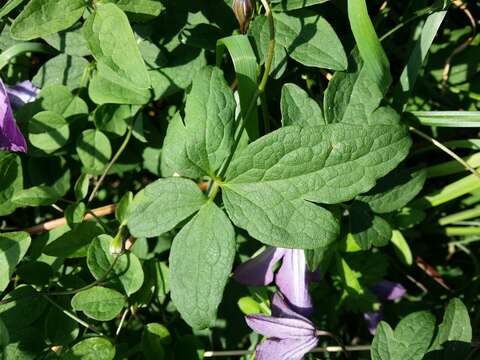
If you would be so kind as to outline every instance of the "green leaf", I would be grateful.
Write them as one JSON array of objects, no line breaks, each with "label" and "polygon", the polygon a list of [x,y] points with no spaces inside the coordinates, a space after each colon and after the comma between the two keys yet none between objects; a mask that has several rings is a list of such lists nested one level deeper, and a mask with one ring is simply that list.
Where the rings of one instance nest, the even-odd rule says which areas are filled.
[{"label": "green leaf", "polygon": [[118,221],[121,225],[126,224],[128,217],[128,212],[131,204],[133,200],[133,193],[129,191],[123,195],[118,204],[115,210],[115,216]]},{"label": "green leaf", "polygon": [[156,323],[151,323],[146,325],[142,333],[142,338],[141,342],[143,354],[147,360],[161,360],[166,359],[164,345],[166,345],[171,341],[170,336],[168,329],[164,326],[160,324]]},{"label": "green leaf", "polygon": [[388,88],[391,82],[390,67],[388,59],[381,45],[369,16],[365,0],[348,0],[348,15],[353,34],[357,44],[359,52],[364,64],[366,70],[375,84],[381,89]]},{"label": "green leaf", "polygon": [[421,125],[430,126],[461,128],[476,128],[480,127],[480,111],[413,111],[406,114],[413,116]]},{"label": "green leaf", "polygon": [[430,312],[423,311],[410,314],[401,320],[394,332],[386,322],[382,321],[377,328],[371,351],[372,360],[406,360],[422,360],[432,340],[435,329],[435,318]]},{"label": "green leaf", "polygon": [[73,203],[68,206],[67,207],[64,212],[67,223],[72,228],[82,222],[87,209],[85,204],[83,202],[79,202],[77,203]]},{"label": "green leaf", "polygon": [[169,278],[169,269],[165,262],[157,262],[155,270],[156,270],[155,278],[156,284],[155,289],[155,293],[156,297],[160,303],[164,302],[167,296],[170,291]]},{"label": "green leaf", "polygon": [[107,273],[111,274],[106,278],[111,285],[124,290],[127,295],[131,295],[140,289],[144,281],[144,273],[139,259],[132,253],[126,253],[117,257],[110,254],[110,245],[113,240],[111,236],[105,234],[97,237],[93,240],[89,247],[87,257],[87,264],[90,271],[97,280],[103,278]]},{"label": "green leaf", "polygon": [[25,232],[12,232],[8,233],[4,233],[0,234],[0,292],[6,289],[14,272],[16,267],[25,255],[30,245],[31,241],[29,234]]},{"label": "green leaf", "polygon": [[84,35],[92,54],[97,61],[97,71],[90,82],[89,94],[93,101],[99,104],[105,103],[144,104],[150,100],[150,87],[151,81],[128,20],[123,11],[113,4],[99,4],[94,14],[89,17],[84,25]]},{"label": "green leaf", "polygon": [[49,45],[53,47],[59,51],[72,56],[79,56],[79,57],[91,55],[90,51],[87,45],[87,43],[83,35],[80,23],[68,29],[60,32],[57,32],[47,36],[43,36],[43,38]]},{"label": "green leaf", "polygon": [[2,174],[2,180],[0,183],[0,216],[8,215],[14,211],[18,207],[12,200],[14,194],[23,188],[23,169],[21,165],[20,157],[16,154],[4,152],[0,152],[0,174]]},{"label": "green leaf", "polygon": [[26,0],[7,0],[4,4],[0,9],[0,18],[2,18],[7,15],[24,2]]},{"label": "green leaf", "polygon": [[[192,84],[192,89],[187,97],[185,112],[185,124],[183,128],[180,120],[174,118],[173,128],[166,136],[167,149],[164,149],[163,155],[167,162],[171,161],[171,165],[174,171],[184,176],[205,174],[215,178],[215,173],[229,153],[233,143],[234,119],[236,104],[231,90],[223,77],[223,73],[219,68],[205,67],[195,77]],[[169,145],[177,140],[179,144]]]},{"label": "green leaf", "polygon": [[114,345],[110,341],[105,338],[97,337],[90,337],[79,342],[72,347],[72,349],[65,354],[65,359],[68,360],[113,360],[115,356],[116,351]]},{"label": "green leaf", "polygon": [[76,146],[76,150],[82,164],[87,172],[91,174],[97,174],[104,170],[112,155],[112,149],[108,137],[99,130],[90,129],[83,131],[77,140]]},{"label": "green leaf", "polygon": [[389,224],[389,223],[379,216],[373,214],[367,204],[361,202],[355,201],[349,209],[350,217],[350,230],[354,239],[361,248],[363,250],[367,250],[374,246],[378,247],[385,246],[388,244],[392,236],[392,229]]},{"label": "green leaf", "polygon": [[296,85],[291,83],[287,83],[282,88],[280,105],[282,114],[282,122],[283,126],[293,125],[304,126],[309,126],[324,125],[325,121],[323,117],[323,113],[320,107],[315,100],[311,99],[305,91]]},{"label": "green leaf", "polygon": [[366,193],[357,197],[357,200],[367,203],[375,213],[387,213],[401,208],[407,205],[422,189],[425,182],[427,173],[424,169],[416,171],[404,168],[397,168],[384,177],[378,180],[376,186]]},{"label": "green leaf", "polygon": [[196,184],[190,180],[176,177],[171,178],[160,179],[149,185],[135,196],[131,206],[131,211],[128,217],[128,227],[133,236],[138,237],[150,237],[157,236],[172,229],[183,220],[187,218],[201,208],[201,207],[207,200]]},{"label": "green leaf", "polygon": [[84,100],[78,96],[74,96],[66,86],[60,85],[51,85],[43,88],[39,95],[39,100],[43,109],[51,111],[63,116],[69,123],[74,120],[79,116],[87,116],[88,112],[88,107]]},{"label": "green leaf", "polygon": [[15,20],[12,25],[11,32],[13,37],[19,40],[30,40],[58,32],[72,26],[82,15],[86,7],[85,0],[31,0]]},{"label": "green leaf", "polygon": [[224,213],[212,201],[202,207],[197,215],[191,219],[189,223],[183,227],[174,239],[169,258],[170,268],[170,285],[172,300],[185,321],[196,330],[212,326],[216,318],[217,309],[222,299],[224,289],[231,271],[235,254],[235,235],[233,227]]},{"label": "green leaf", "polygon": [[128,126],[128,120],[132,119],[132,115],[131,106],[127,105],[105,104],[100,106],[95,110],[94,114],[94,118],[95,126],[100,130],[106,132],[113,133],[117,135],[122,136],[126,133]]},{"label": "green leaf", "polygon": [[253,97],[257,90],[257,61],[248,36],[244,35],[233,35],[222,39],[217,42],[217,65],[220,65],[224,49],[227,49],[232,60],[235,69],[238,86],[238,92],[241,111],[245,124],[245,128],[250,139],[254,140],[258,138],[258,113],[255,109],[251,111],[249,117],[246,117]]},{"label": "green leaf", "polygon": [[404,264],[409,265],[413,265],[413,257],[408,243],[401,232],[397,230],[393,230],[392,233],[391,243],[393,244],[395,252],[399,258]]},{"label": "green leaf", "polygon": [[190,86],[193,78],[203,67],[207,65],[205,54],[203,50],[188,46],[183,46],[179,45],[174,52],[170,54],[171,58],[169,65],[158,70],[148,71],[152,81],[152,86],[155,100],[174,94]]},{"label": "green leaf", "polygon": [[11,200],[18,206],[44,206],[52,204],[58,200],[62,196],[54,187],[48,186],[35,186],[30,188],[21,190],[16,192]]},{"label": "green leaf", "polygon": [[16,276],[24,282],[31,285],[38,286],[44,286],[48,284],[53,274],[52,269],[50,265],[44,262],[38,261],[30,261],[28,262],[24,262],[17,267],[16,272]]},{"label": "green leaf", "polygon": [[7,300],[12,299],[14,300],[5,304],[0,304],[0,319],[10,332],[16,330],[24,329],[25,328],[34,322],[41,316],[45,309],[47,304],[45,299],[41,296],[40,296],[36,290],[29,286],[21,285],[16,288],[12,291],[4,298],[1,300]]},{"label": "green leaf", "polygon": [[36,87],[41,88],[51,85],[63,85],[67,87],[71,90],[76,89],[82,86],[82,81],[89,66],[89,62],[82,57],[74,56],[70,56],[65,54],[61,54],[49,60],[44,64],[40,68],[36,75],[33,77],[32,82]]},{"label": "green leaf", "polygon": [[[274,61],[277,66],[272,66],[272,72],[281,72],[278,68],[284,66],[286,59],[286,53],[295,60],[306,66],[336,70],[345,70],[347,67],[347,58],[343,46],[334,30],[326,19],[315,13],[304,10],[293,13],[278,13],[274,14],[276,38],[276,49]],[[268,49],[269,35],[268,22],[264,16],[257,16],[253,23],[250,32],[254,36],[261,61],[264,61]]]},{"label": "green leaf", "polygon": [[64,118],[64,117],[52,111],[43,111],[36,114],[30,121],[28,130],[29,132],[28,139],[32,145],[42,150],[47,153],[51,153],[64,146],[67,142],[70,135],[70,131],[68,123]]},{"label": "green leaf", "polygon": [[80,224],[74,229],[67,232],[54,241],[49,243],[44,249],[43,252],[48,255],[57,257],[74,258],[83,257],[87,255],[88,246],[95,237],[103,233],[102,227],[101,229],[95,222],[84,222]]},{"label": "green leaf", "polygon": [[372,124],[375,120],[372,115],[379,105],[389,87],[389,83],[377,83],[358,55],[358,51],[354,50],[350,59],[348,71],[344,72],[337,71],[329,82],[324,98],[324,115],[327,123],[337,123],[342,122],[356,124]]},{"label": "green leaf", "polygon": [[[433,351],[442,349],[452,356],[454,355],[464,359],[470,349],[470,343],[472,340],[472,330],[469,315],[467,309],[460,299],[454,297],[449,303],[446,309],[442,323],[440,324],[435,338],[429,350]],[[447,355],[445,358],[449,358]]]},{"label": "green leaf", "polygon": [[415,38],[414,46],[407,63],[401,74],[399,82],[395,89],[394,102],[394,106],[396,110],[401,111],[414,88],[416,79],[422,68],[427,55],[447,12],[446,10],[442,11],[436,11],[429,15],[425,21],[421,30],[420,37],[417,32],[415,32],[416,40]]},{"label": "green leaf", "polygon": [[96,286],[89,289],[79,292],[72,298],[71,303],[72,306],[75,311],[82,311],[89,317],[101,321],[108,321],[114,319],[121,311],[125,305],[125,300],[124,296],[115,290],[98,286]]},{"label": "green leaf", "polygon": [[254,142],[238,154],[228,169],[225,182],[222,186],[225,207],[232,221],[238,226],[247,230],[250,235],[264,243],[278,247],[311,249],[326,246],[337,238],[339,227],[338,220],[326,209],[311,202],[331,204],[349,200],[358,194],[367,191],[374,186],[376,180],[391,171],[407,155],[410,143],[404,127],[397,125],[360,126],[341,124],[324,126],[308,127],[289,126],[275,131]]},{"label": "green leaf", "polygon": [[8,360],[12,359],[27,360],[34,360],[42,353],[46,346],[46,345],[41,336],[39,336],[39,329],[32,326],[19,329],[9,329],[10,343],[6,346],[1,354],[2,359]]},{"label": "green leaf", "polygon": [[49,343],[55,345],[59,345],[66,346],[73,342],[79,336],[80,330],[78,323],[74,320],[55,307],[51,307],[48,312],[45,321],[45,336]]},{"label": "green leaf", "polygon": [[74,188],[75,198],[76,196],[77,201],[83,200],[88,194],[89,182],[90,182],[89,175],[84,173],[79,176],[79,177],[76,182]]}]

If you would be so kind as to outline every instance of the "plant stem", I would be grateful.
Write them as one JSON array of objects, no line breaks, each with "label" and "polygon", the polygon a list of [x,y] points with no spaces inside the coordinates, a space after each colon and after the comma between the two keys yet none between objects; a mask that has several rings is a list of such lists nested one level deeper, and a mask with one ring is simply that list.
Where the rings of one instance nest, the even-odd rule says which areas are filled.
[{"label": "plant stem", "polygon": [[45,44],[33,42],[25,42],[23,43],[15,44],[0,54],[0,71],[15,57],[23,53],[30,52],[36,52],[49,54],[53,54],[55,53],[53,49]]},{"label": "plant stem", "polygon": [[112,167],[121,155],[127,146],[132,134],[133,128],[133,124],[129,126],[128,131],[121,145],[105,169],[101,176],[99,180],[96,184],[89,197],[87,203],[89,203],[93,200],[97,193],[105,178]]}]

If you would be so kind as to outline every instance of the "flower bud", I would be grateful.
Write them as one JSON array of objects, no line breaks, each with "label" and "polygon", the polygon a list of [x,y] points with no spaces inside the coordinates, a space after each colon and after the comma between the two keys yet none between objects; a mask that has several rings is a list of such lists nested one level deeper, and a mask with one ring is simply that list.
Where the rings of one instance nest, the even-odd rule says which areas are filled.
[{"label": "flower bud", "polygon": [[241,33],[246,33],[253,13],[253,4],[254,0],[233,0],[232,7],[234,13],[239,23]]}]

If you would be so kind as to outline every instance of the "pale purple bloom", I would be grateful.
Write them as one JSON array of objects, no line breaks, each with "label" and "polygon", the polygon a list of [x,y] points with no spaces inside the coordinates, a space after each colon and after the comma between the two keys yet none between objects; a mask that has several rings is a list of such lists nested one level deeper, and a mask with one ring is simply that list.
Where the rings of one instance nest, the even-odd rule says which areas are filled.
[{"label": "pale purple bloom", "polygon": [[0,151],[27,152],[27,145],[25,139],[16,124],[13,114],[12,107],[10,103],[9,94],[2,81],[0,80]]},{"label": "pale purple bloom", "polygon": [[39,89],[34,86],[28,79],[15,85],[6,87],[6,88],[12,108],[18,108],[26,104],[35,100],[38,94]]},{"label": "pale purple bloom", "polygon": [[304,251],[299,249],[289,249],[268,247],[264,252],[240,265],[235,270],[234,277],[237,281],[245,285],[252,286],[257,286],[268,285],[273,282],[274,276],[273,268],[276,263],[282,259],[282,264],[275,278],[275,282],[280,291],[285,297],[291,308],[300,314],[307,316],[313,312],[313,306],[311,297],[308,291],[309,284],[316,274],[308,271]]},{"label": "pale purple bloom", "polygon": [[[397,283],[387,280],[382,280],[371,288],[371,291],[381,300],[388,300],[393,301],[402,298],[406,294],[406,290],[401,284]],[[366,320],[369,332],[374,335],[379,322],[383,319],[383,304],[379,311],[371,311],[364,313],[364,319]]]},{"label": "pale purple bloom", "polygon": [[268,316],[257,314],[246,316],[246,321],[249,327],[258,333],[269,338],[260,343],[256,349],[256,360],[269,360],[273,359],[282,360],[300,360],[304,355],[315,347],[318,341],[316,328],[310,320],[290,309],[288,304],[284,298],[280,293],[276,293],[273,297],[272,302],[272,316]]}]

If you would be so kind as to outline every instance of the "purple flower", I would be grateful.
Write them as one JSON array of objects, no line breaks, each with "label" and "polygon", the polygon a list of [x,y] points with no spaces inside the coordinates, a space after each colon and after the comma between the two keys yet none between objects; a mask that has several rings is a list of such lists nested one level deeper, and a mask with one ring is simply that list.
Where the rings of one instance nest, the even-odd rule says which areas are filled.
[{"label": "purple flower", "polygon": [[256,286],[269,285],[274,280],[274,274],[273,270],[274,266],[279,260],[283,259],[282,264],[276,276],[275,281],[277,286],[286,299],[290,307],[300,314],[307,316],[313,312],[313,307],[312,300],[308,291],[309,284],[313,279],[316,273],[312,273],[308,271],[305,257],[304,250],[268,247],[264,252],[240,265],[235,270],[234,277],[237,281],[245,285],[252,286]]},{"label": "purple flower", "polygon": [[27,80],[6,88],[10,102],[13,108],[18,108],[26,104],[35,100],[38,94],[39,89],[34,86],[29,80]]},{"label": "purple flower", "polygon": [[[406,294],[406,290],[401,284],[397,283],[387,280],[382,280],[371,288],[371,291],[381,300],[388,300],[393,301],[401,298]],[[379,322],[383,319],[383,304],[379,311],[371,311],[364,313],[364,319],[366,320],[369,332],[374,335]]]},{"label": "purple flower", "polygon": [[12,108],[9,97],[9,93],[0,79],[0,150],[4,151],[23,152],[27,152],[27,145],[25,139],[17,126],[13,115]]},{"label": "purple flower", "polygon": [[290,309],[284,298],[280,293],[276,293],[273,297],[272,302],[272,316],[268,316],[257,314],[246,316],[246,321],[249,327],[258,333],[269,338],[260,343],[256,349],[256,360],[269,360],[273,359],[282,360],[300,360],[304,355],[315,347],[318,341],[316,328],[310,320]]}]

